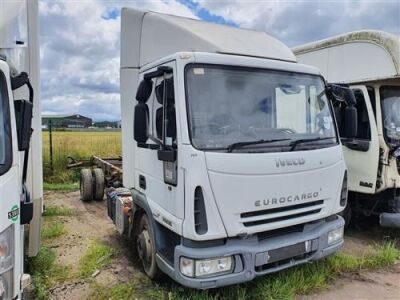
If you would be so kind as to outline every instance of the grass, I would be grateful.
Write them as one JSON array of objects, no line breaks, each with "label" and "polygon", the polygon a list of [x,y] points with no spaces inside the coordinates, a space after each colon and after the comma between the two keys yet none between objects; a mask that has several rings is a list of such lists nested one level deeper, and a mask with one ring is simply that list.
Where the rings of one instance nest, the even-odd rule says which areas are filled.
[{"label": "grass", "polygon": [[73,209],[62,206],[60,206],[46,205],[43,214],[44,217],[66,216],[72,216],[76,214],[75,210]]},{"label": "grass", "polygon": [[49,132],[43,131],[43,153],[44,175],[44,181],[48,183],[70,183],[77,182],[79,178],[79,172],[76,170],[67,170],[66,166],[68,162],[68,156],[78,159],[88,159],[94,155],[105,157],[121,156],[121,131],[53,131],[52,135],[53,145],[53,166],[54,170],[52,173],[50,166],[50,149]]},{"label": "grass", "polygon": [[69,276],[69,269],[56,264],[55,262],[56,258],[55,253],[49,248],[43,245],[37,256],[29,259],[27,266],[30,274],[32,274],[32,277],[34,289],[34,299],[42,300],[43,299],[49,299],[49,288],[58,282],[65,281]]},{"label": "grass", "polygon": [[44,190],[47,191],[62,191],[69,192],[79,190],[79,184],[78,182],[66,183],[46,183],[46,181],[43,185]]},{"label": "grass", "polygon": [[64,225],[61,223],[52,223],[54,224],[47,225],[42,228],[41,237],[42,239],[46,240],[55,238],[60,236],[64,234],[65,232]]},{"label": "grass", "polygon": [[91,296],[91,299],[164,299],[172,300],[185,299],[192,300],[215,299],[292,299],[299,294],[308,294],[322,288],[326,287],[328,283],[336,278],[342,273],[350,273],[379,268],[392,265],[400,258],[400,250],[395,247],[394,243],[389,242],[377,247],[376,252],[359,257],[354,256],[347,254],[339,253],[329,258],[318,262],[297,267],[278,273],[258,278],[250,283],[232,286],[215,290],[201,291],[183,288],[173,283],[160,285],[152,283],[147,279],[137,280],[127,283],[121,283],[111,287],[107,286],[97,286],[94,292]]},{"label": "grass", "polygon": [[83,255],[79,261],[79,276],[84,278],[92,275],[95,271],[105,267],[109,265],[116,251],[111,247],[105,244],[98,241],[94,241],[89,247],[86,253]]}]

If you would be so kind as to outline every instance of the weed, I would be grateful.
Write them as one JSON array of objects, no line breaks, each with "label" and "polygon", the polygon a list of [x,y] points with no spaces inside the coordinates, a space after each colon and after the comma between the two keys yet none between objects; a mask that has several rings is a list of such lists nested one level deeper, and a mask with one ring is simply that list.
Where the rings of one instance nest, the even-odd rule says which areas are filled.
[{"label": "weed", "polygon": [[53,223],[42,228],[41,236],[44,240],[48,239],[52,239],[60,236],[65,233],[64,225],[61,223]]},{"label": "weed", "polygon": [[178,286],[174,283],[160,285],[153,283],[148,280],[137,280],[127,283],[114,285],[113,287],[97,287],[91,299],[162,299],[175,300],[182,299],[195,300],[216,299],[220,300],[225,299],[292,299],[299,294],[308,294],[324,287],[332,280],[344,272],[355,272],[361,269],[371,269],[388,266],[394,264],[400,257],[400,250],[395,247],[393,243],[389,242],[377,247],[376,252],[359,257],[353,256],[346,254],[340,253],[318,262],[304,265],[273,274],[258,278],[251,282],[246,284],[242,284],[214,290],[201,291],[185,288]]},{"label": "weed", "polygon": [[53,171],[50,167],[50,155],[49,132],[43,132],[43,154],[44,176],[45,182],[52,183],[69,183],[79,181],[79,170],[66,170],[66,166],[68,162],[68,155],[76,159],[88,159],[94,155],[110,157],[121,155],[121,132],[116,132],[104,131],[100,132],[92,131],[53,131],[52,135],[53,145]]},{"label": "weed", "polygon": [[73,209],[62,206],[56,206],[46,205],[43,214],[44,217],[63,216],[71,216],[75,214],[76,213]]},{"label": "weed", "polygon": [[56,257],[54,253],[50,248],[43,246],[40,250],[37,256],[29,259],[27,265],[28,270],[32,276],[33,283],[34,289],[34,298],[40,300],[49,298],[49,287],[55,284],[55,283],[65,281],[69,276],[69,269],[58,265],[55,262]]},{"label": "weed", "polygon": [[79,184],[78,182],[68,183],[46,183],[46,181],[43,185],[44,190],[47,191],[60,191],[69,192],[79,190]]},{"label": "weed", "polygon": [[89,276],[94,273],[95,270],[103,268],[110,264],[113,256],[115,252],[113,248],[98,241],[94,241],[89,247],[86,253],[81,258],[79,262],[79,275],[84,278]]}]

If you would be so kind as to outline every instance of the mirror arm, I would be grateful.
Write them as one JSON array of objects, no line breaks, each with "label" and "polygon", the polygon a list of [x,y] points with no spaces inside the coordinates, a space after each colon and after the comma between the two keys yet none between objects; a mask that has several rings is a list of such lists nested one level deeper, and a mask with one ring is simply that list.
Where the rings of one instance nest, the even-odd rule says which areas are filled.
[{"label": "mirror arm", "polygon": [[[18,76],[14,77],[11,78],[11,84],[12,90],[15,90],[25,85],[27,85],[27,86],[29,90],[29,102],[33,104],[34,96],[34,90],[30,82],[28,74],[25,72],[21,72]],[[24,185],[26,182],[28,165],[29,155],[29,146],[28,149],[25,149],[24,158],[23,170],[22,181]],[[32,135],[33,130],[31,128],[31,131],[30,135]]]},{"label": "mirror arm", "polygon": [[27,85],[27,86],[29,90],[29,100],[32,104],[33,103],[34,91],[32,86],[30,82],[28,74],[25,72],[23,72],[18,75],[19,76],[13,77],[11,77],[11,86],[12,90],[15,90],[25,85]]},{"label": "mirror arm", "polygon": [[146,80],[150,80],[156,77],[159,77],[164,75],[165,74],[169,74],[173,72],[173,70],[171,67],[165,66],[159,66],[156,71],[149,72],[145,74],[143,78]]},{"label": "mirror arm", "polygon": [[158,150],[160,149],[160,145],[155,144],[141,143],[137,143],[137,146],[140,148],[142,148],[154,150]]},{"label": "mirror arm", "polygon": [[354,94],[351,89],[347,85],[333,84],[327,84],[327,93],[333,101],[344,102],[347,106],[351,107],[356,105],[356,100]]}]

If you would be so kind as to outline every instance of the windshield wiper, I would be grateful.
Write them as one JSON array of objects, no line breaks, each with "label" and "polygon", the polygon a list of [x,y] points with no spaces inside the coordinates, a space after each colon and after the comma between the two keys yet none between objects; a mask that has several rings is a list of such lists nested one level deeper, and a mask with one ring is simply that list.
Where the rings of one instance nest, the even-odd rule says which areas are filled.
[{"label": "windshield wiper", "polygon": [[324,140],[333,139],[337,138],[334,136],[332,137],[327,137],[321,138],[321,137],[305,139],[300,139],[296,140],[291,143],[290,144],[291,148],[290,151],[294,151],[296,147],[300,144],[310,142]]},{"label": "windshield wiper", "polygon": [[232,152],[233,150],[244,146],[262,144],[267,143],[271,143],[281,141],[291,140],[288,138],[284,138],[282,139],[277,139],[265,140],[263,139],[254,141],[244,142],[240,142],[234,143],[228,146],[227,148],[227,152]]}]

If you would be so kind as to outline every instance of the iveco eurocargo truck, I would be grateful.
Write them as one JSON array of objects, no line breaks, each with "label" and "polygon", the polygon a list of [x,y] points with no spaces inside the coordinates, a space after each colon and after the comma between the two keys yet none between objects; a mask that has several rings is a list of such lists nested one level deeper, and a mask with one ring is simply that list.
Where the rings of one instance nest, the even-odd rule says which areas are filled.
[{"label": "iveco eurocargo truck", "polygon": [[[145,272],[151,279],[163,272],[184,286],[205,289],[249,281],[256,277],[320,259],[334,253],[342,246],[344,220],[338,214],[347,204],[347,181],[346,168],[332,108],[331,101],[343,101],[346,105],[346,115],[350,121],[355,113],[351,91],[337,86],[327,86],[318,69],[298,63],[292,51],[282,43],[265,33],[212,24],[196,20],[123,8],[121,32],[121,87],[123,155],[123,188],[110,188],[107,193],[109,214],[116,224],[119,232],[136,240],[137,251]],[[346,128],[349,135],[357,129],[349,121]]]}]

